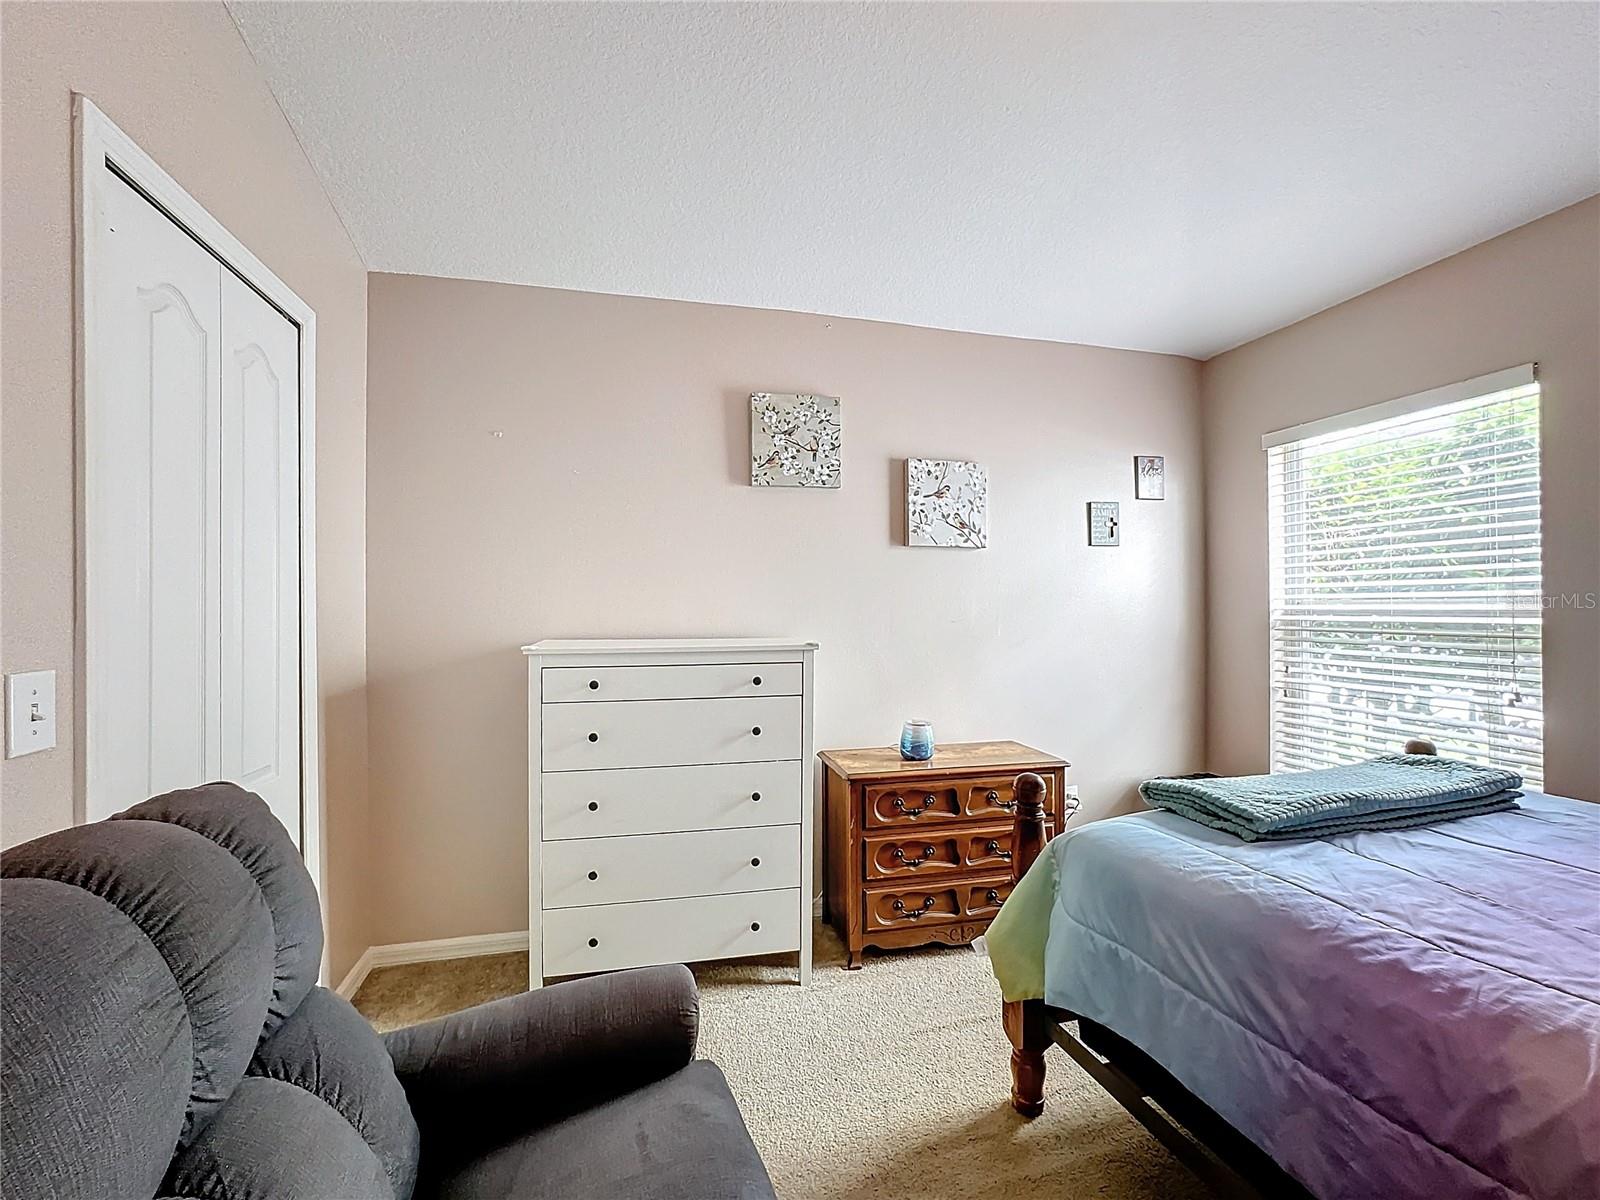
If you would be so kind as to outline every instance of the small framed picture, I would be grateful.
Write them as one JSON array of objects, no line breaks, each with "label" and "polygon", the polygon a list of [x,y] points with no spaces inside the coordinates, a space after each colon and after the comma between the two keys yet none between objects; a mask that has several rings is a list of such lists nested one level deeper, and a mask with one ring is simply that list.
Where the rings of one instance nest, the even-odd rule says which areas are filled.
[{"label": "small framed picture", "polygon": [[1164,456],[1135,456],[1135,498],[1143,500],[1164,500],[1165,496]]},{"label": "small framed picture", "polygon": [[1097,547],[1114,547],[1120,545],[1120,527],[1119,504],[1115,502],[1096,502],[1092,501],[1087,504],[1089,545]]}]

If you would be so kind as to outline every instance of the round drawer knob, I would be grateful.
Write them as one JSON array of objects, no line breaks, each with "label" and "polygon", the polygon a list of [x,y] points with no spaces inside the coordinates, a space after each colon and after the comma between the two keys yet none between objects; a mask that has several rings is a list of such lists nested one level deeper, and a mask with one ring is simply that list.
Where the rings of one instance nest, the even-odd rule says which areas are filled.
[{"label": "round drawer knob", "polygon": [[588,686],[590,690],[597,690],[599,686],[598,680],[592,680],[589,681]]},{"label": "round drawer knob", "polygon": [[588,736],[589,742],[594,743],[598,741],[598,732],[591,732]]},{"label": "round drawer knob", "polygon": [[760,857],[753,857],[750,861],[750,865],[753,867],[759,867],[761,863]]},{"label": "round drawer knob", "polygon": [[590,871],[587,876],[590,881],[595,881],[598,877],[597,872],[593,871]]},{"label": "round drawer knob", "polygon": [[989,889],[986,893],[986,898],[988,903],[992,904],[997,902],[999,898],[997,890],[993,889]]},{"label": "round drawer knob", "polygon": [[752,932],[758,932],[761,927],[759,922],[751,922],[750,928]]},{"label": "round drawer knob", "polygon": [[751,794],[752,801],[758,802],[763,798],[759,790]]},{"label": "round drawer knob", "polygon": [[988,802],[993,803],[998,800],[998,791],[991,789],[986,794],[986,798]]},{"label": "round drawer knob", "polygon": [[752,682],[754,686],[762,686],[762,677],[758,675],[758,676],[753,677]]},{"label": "round drawer knob", "polygon": [[760,726],[756,726],[752,728],[752,736],[760,736],[762,731]]},{"label": "round drawer knob", "polygon": [[594,948],[598,946],[598,939],[594,938],[589,938],[588,943],[589,947]]},{"label": "round drawer knob", "polygon": [[598,803],[591,801],[587,806],[589,811],[594,812],[598,810]]}]

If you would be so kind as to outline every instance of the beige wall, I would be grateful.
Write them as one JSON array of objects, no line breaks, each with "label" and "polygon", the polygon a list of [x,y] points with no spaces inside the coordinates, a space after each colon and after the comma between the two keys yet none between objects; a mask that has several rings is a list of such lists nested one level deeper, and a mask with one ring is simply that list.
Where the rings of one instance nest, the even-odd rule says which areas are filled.
[{"label": "beige wall", "polygon": [[[376,941],[387,942],[526,928],[526,673],[518,645],[547,636],[792,635],[817,639],[817,747],[892,743],[905,716],[931,718],[941,739],[1017,738],[1069,757],[1091,815],[1134,806],[1136,783],[1156,770],[1195,769],[1202,755],[1202,585],[1197,363],[1168,357],[780,313],[405,276],[370,277],[368,612]],[[748,393],[761,389],[826,392],[843,398],[844,457],[842,490],[752,489],[748,484]],[[990,469],[992,541],[983,552],[904,548],[902,458],[971,456]],[[1090,498],[1122,501],[1123,546],[1089,549],[1084,504]],[[1167,455],[1169,499],[1135,503],[1131,497],[1134,453]]]},{"label": "beige wall", "polygon": [[86,94],[317,311],[319,664],[324,721],[331,961],[341,974],[366,946],[366,753],[364,583],[365,270],[222,4],[7,4],[3,5],[3,128],[0,132],[0,270],[3,278],[3,322],[0,326],[0,564],[0,649],[6,671],[55,668],[62,732],[57,749],[4,764],[0,835],[7,845],[71,823],[73,818],[74,550],[71,92]]},{"label": "beige wall", "polygon": [[1591,198],[1209,361],[1203,369],[1208,591],[1208,758],[1211,769],[1225,774],[1266,770],[1268,725],[1266,470],[1259,437],[1265,432],[1526,362],[1538,361],[1542,386],[1544,586],[1547,597],[1576,597],[1581,607],[1547,607],[1544,630],[1547,790],[1600,801],[1600,612],[1592,598],[1600,594],[1600,198]]}]

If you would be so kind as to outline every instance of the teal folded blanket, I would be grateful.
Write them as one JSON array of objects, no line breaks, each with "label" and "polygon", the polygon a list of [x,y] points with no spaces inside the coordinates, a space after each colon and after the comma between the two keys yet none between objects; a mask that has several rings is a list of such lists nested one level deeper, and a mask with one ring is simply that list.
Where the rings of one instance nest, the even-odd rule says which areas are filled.
[{"label": "teal folded blanket", "polygon": [[1146,802],[1246,840],[1312,838],[1359,831],[1410,827],[1514,808],[1523,780],[1514,772],[1428,755],[1384,755],[1365,762],[1313,771],[1213,779],[1155,779],[1140,785]]}]

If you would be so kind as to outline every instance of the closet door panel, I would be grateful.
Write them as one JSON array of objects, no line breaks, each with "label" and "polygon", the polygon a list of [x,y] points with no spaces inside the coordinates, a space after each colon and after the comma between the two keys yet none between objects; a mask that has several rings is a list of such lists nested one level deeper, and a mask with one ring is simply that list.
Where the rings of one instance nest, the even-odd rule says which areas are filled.
[{"label": "closet door panel", "polygon": [[221,732],[215,702],[220,665],[219,562],[220,264],[125,183],[107,173],[96,181],[94,213],[102,256],[89,358],[105,401],[84,421],[86,510],[87,815],[95,820],[154,794],[203,782],[221,773]]},{"label": "closet door panel", "polygon": [[222,595],[222,707],[224,776],[261,795],[298,842],[300,834],[299,457],[298,329],[233,273],[224,271],[222,283],[223,346],[222,423],[222,536],[224,565]]}]

